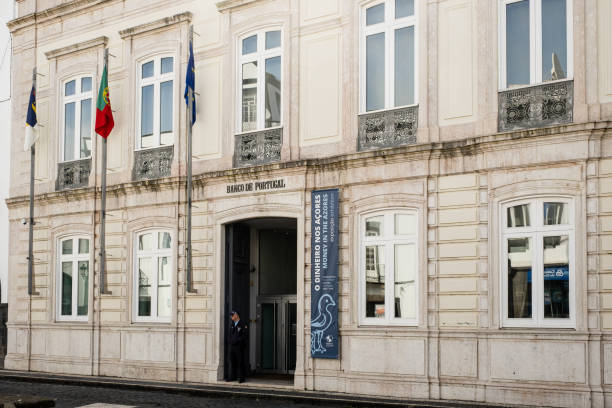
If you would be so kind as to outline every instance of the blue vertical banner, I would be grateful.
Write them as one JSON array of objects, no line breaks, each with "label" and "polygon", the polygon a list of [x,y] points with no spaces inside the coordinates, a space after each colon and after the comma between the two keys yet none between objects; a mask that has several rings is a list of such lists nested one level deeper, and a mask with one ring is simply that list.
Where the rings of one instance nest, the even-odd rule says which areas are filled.
[{"label": "blue vertical banner", "polygon": [[339,258],[338,233],[338,227],[339,193],[338,189],[312,191],[311,202],[311,354],[313,358],[325,358],[334,359],[339,357],[338,330],[338,262]]}]

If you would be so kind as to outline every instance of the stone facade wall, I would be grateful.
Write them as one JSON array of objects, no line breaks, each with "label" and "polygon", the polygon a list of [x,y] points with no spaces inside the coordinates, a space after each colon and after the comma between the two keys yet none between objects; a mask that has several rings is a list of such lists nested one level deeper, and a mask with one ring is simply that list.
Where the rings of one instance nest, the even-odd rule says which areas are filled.
[{"label": "stone facade wall", "polygon": [[[316,0],[214,1],[112,0],[46,1],[37,11],[35,0],[20,0],[18,18],[10,24],[13,35],[13,94],[16,107],[27,104],[31,73],[22,68],[36,65],[41,74],[38,84],[38,119],[44,125],[37,145],[34,245],[34,296],[27,296],[28,229],[21,222],[28,210],[29,154],[23,152],[23,127],[13,125],[10,213],[10,278],[7,368],[14,369],[176,381],[215,383],[223,377],[224,275],[225,262],[224,224],[256,217],[285,217],[297,220],[297,359],[294,388],[409,398],[451,399],[571,407],[612,407],[612,214],[612,102],[597,78],[608,78],[612,64],[605,51],[612,42],[597,11],[610,12],[604,1],[573,0],[574,32],[573,124],[498,133],[497,2],[489,0],[418,0],[418,93],[416,145],[359,152],[359,18],[366,1]],[[503,328],[501,314],[500,207],[508,200],[542,195],[571,197],[575,206],[575,328]],[[406,207],[418,213],[418,324],[414,326],[375,326],[360,323],[360,219],[365,212]],[[244,168],[233,168],[236,127],[236,46],[240,37],[264,26],[282,27],[283,35],[283,132],[280,162]],[[100,139],[93,141],[90,176],[85,188],[57,189],[61,115],[57,108],[62,81],[76,74],[90,73],[97,87],[105,45],[110,48],[109,81],[116,126],[110,137],[106,228],[107,294],[100,294]],[[310,192],[328,188],[340,189],[339,315],[341,343],[339,360],[310,359]],[[138,61],[157,52],[175,55],[175,138],[169,176],[151,180],[134,180]],[[136,233],[153,227],[171,230],[173,245],[172,317],[170,323],[143,323],[134,320],[135,295],[134,250]],[[89,316],[82,322],[58,321],[58,240],[74,234],[90,237]],[[199,120],[194,128],[193,293],[186,293],[185,110],[182,95],[187,58],[187,28],[194,25]],[[286,188],[265,192],[228,194],[228,184],[283,179]],[[25,110],[14,109],[13,124],[24,123]],[[461,68],[447,73],[451,59]],[[461,93],[453,86],[461,80]]]}]

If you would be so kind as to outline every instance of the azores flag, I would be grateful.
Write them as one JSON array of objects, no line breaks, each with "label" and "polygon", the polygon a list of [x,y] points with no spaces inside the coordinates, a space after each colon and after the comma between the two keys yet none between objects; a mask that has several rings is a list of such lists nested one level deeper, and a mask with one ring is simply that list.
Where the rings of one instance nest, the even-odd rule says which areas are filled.
[{"label": "azores flag", "polygon": [[194,42],[190,41],[189,46],[189,59],[186,76],[186,86],[184,96],[187,106],[189,106],[189,102],[188,98],[189,92],[190,88],[192,92],[192,120],[191,125],[195,124],[196,118],[196,112],[195,89],[195,70],[193,48],[193,43]]},{"label": "azores flag", "polygon": [[99,90],[97,99],[96,110],[95,131],[104,138],[107,138],[114,126],[114,122],[110,102],[107,75],[107,67],[105,64],[104,68]]},{"label": "azores flag", "polygon": [[36,94],[35,87],[33,84],[31,91],[28,106],[26,122],[26,130],[24,147],[24,151],[28,150],[33,146],[36,141],[38,137],[35,127],[37,125],[36,106]]}]

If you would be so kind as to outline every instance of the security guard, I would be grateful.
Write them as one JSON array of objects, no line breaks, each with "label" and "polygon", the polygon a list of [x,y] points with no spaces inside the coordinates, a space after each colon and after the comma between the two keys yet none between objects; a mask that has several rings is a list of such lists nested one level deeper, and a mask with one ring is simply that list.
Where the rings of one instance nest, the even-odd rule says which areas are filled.
[{"label": "security guard", "polygon": [[230,376],[226,381],[234,381],[237,374],[238,382],[242,384],[245,380],[246,371],[246,358],[245,360],[246,349],[248,345],[248,326],[241,320],[238,312],[232,309],[230,316],[232,321],[230,325],[228,338],[230,361]]}]

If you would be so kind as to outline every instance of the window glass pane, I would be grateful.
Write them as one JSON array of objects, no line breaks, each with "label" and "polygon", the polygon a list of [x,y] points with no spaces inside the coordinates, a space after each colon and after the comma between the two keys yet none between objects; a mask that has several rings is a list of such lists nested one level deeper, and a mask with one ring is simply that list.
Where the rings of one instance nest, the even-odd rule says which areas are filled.
[{"label": "window glass pane", "polygon": [[543,207],[544,211],[544,225],[561,225],[569,223],[568,216],[568,207],[567,203],[551,202],[545,202]]},{"label": "window glass pane", "polygon": [[395,17],[396,19],[400,18],[414,15],[414,0],[395,0]]},{"label": "window glass pane", "polygon": [[257,51],[257,35],[254,35],[249,37],[242,40],[242,55],[244,55],[252,53]]},{"label": "window glass pane", "polygon": [[154,85],[150,85],[142,87],[141,128],[141,147],[144,148],[153,146],[153,134],[154,96]]},{"label": "window glass pane", "polygon": [[160,92],[161,96],[160,101],[160,129],[161,133],[168,133],[173,131],[173,100],[172,96],[173,92],[173,81],[168,81],[160,84]]},{"label": "window glass pane", "polygon": [[62,241],[62,254],[64,255],[68,255],[72,254],[73,246],[73,240],[71,239],[67,239],[69,240]]},{"label": "window glass pane", "polygon": [[407,27],[395,30],[395,54],[394,91],[395,107],[400,106],[415,104],[415,57],[414,34],[414,26]]},{"label": "window glass pane", "polygon": [[87,239],[79,239],[79,243],[78,246],[79,246],[78,250],[79,254],[88,254],[89,252],[89,240]]},{"label": "window glass pane", "polygon": [[372,217],[366,219],[366,234],[365,232],[366,237],[379,236],[383,235],[383,230],[384,216],[380,216]]},{"label": "window glass pane", "polygon": [[569,299],[569,237],[567,236],[552,236],[543,238],[544,266],[544,314],[545,318],[570,318]]},{"label": "window glass pane", "polygon": [[152,250],[153,248],[153,234],[151,233],[147,233],[139,236],[139,250]]},{"label": "window glass pane", "polygon": [[251,62],[242,65],[242,131],[249,131],[256,130],[257,114],[257,62]]},{"label": "window glass pane", "polygon": [[384,246],[366,246],[365,261],[366,300],[366,317],[384,318],[385,314],[385,255]]},{"label": "window glass pane", "polygon": [[366,25],[370,25],[379,23],[384,22],[385,15],[385,7],[384,2],[375,6],[366,9]]},{"label": "window glass pane", "polygon": [[62,262],[61,265],[62,272],[61,297],[61,315],[72,315],[72,262]]},{"label": "window glass pane", "polygon": [[77,315],[82,316],[86,316],[88,313],[88,289],[89,267],[89,261],[79,261],[78,264],[77,306]]},{"label": "window glass pane", "polygon": [[73,80],[68,82],[65,84],[65,96],[70,96],[75,94],[76,90],[76,82],[77,81]]},{"label": "window glass pane", "polygon": [[405,235],[416,234],[416,228],[417,224],[416,215],[412,214],[395,214],[395,235]]},{"label": "window glass pane", "polygon": [[532,314],[532,261],[531,238],[514,238],[508,240],[508,318],[531,318]]},{"label": "window glass pane", "polygon": [[81,113],[80,136],[81,140],[80,145],[80,158],[85,158],[91,156],[91,137],[92,127],[91,123],[92,115],[91,99],[86,99],[81,101]]},{"label": "window glass pane", "polygon": [[280,47],[281,43],[281,31],[276,30],[278,31],[272,31],[266,32],[265,48],[270,49]]},{"label": "window glass pane", "polygon": [[566,8],[566,0],[542,0],[542,78],[544,81],[561,79],[566,78],[567,68],[567,31]]},{"label": "window glass pane", "polygon": [[530,83],[530,46],[529,7],[529,0],[523,0],[523,1],[512,3],[506,5],[506,67],[507,87],[519,85],[525,85]]},{"label": "window glass pane", "polygon": [[152,300],[151,285],[153,284],[152,263],[152,258],[138,258],[139,268],[139,285],[138,292],[139,290],[138,309],[138,316],[151,316],[151,304]]},{"label": "window glass pane", "polygon": [[161,74],[164,74],[173,72],[173,57],[167,57],[161,59]]},{"label": "window glass pane", "polygon": [[171,237],[170,233],[166,232],[159,232],[158,235],[158,239],[159,243],[158,245],[160,249],[167,249],[171,248]]},{"label": "window glass pane", "polygon": [[266,59],[265,64],[266,73],[265,78],[265,126],[266,128],[280,125],[281,111],[281,56]]},{"label": "window glass pane", "polygon": [[81,91],[82,93],[91,91],[92,89],[92,81],[91,77],[85,77],[81,79]]},{"label": "window glass pane", "polygon": [[509,228],[514,227],[525,227],[530,226],[530,211],[529,204],[524,204],[511,207],[507,208],[507,225]]},{"label": "window glass pane", "polygon": [[142,79],[146,78],[153,77],[154,73],[154,61],[149,62],[142,65]]},{"label": "window glass pane", "polygon": [[385,107],[384,97],[385,98],[385,33],[379,33],[366,37],[366,111],[382,109]]},{"label": "window glass pane", "polygon": [[168,257],[158,258],[158,293],[157,312],[159,317],[169,317],[171,313],[171,284],[170,261]]},{"label": "window glass pane", "polygon": [[65,104],[64,143],[64,160],[66,161],[75,159],[74,151],[75,139],[75,102],[70,102],[72,103]]},{"label": "window glass pane", "polygon": [[394,245],[394,305],[396,318],[416,318],[416,248],[415,244]]}]

